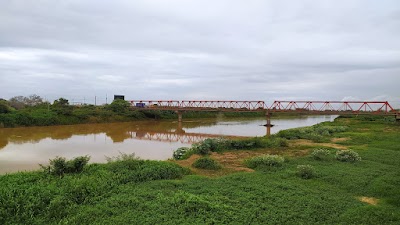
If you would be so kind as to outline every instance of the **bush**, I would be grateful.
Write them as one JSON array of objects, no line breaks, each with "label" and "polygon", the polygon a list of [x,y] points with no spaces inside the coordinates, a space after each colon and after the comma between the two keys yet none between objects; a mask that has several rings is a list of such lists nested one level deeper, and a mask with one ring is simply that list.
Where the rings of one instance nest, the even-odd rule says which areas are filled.
[{"label": "bush", "polygon": [[277,136],[291,140],[292,139],[306,139],[311,140],[315,142],[322,142],[328,140],[328,138],[333,135],[332,134],[346,131],[349,128],[345,126],[331,126],[317,125],[313,125],[315,126],[308,127],[296,128],[284,130],[278,132]]},{"label": "bush", "polygon": [[231,142],[225,139],[212,139],[208,138],[203,141],[195,144],[194,144],[192,148],[195,151],[193,152],[202,155],[207,155],[211,152],[216,152],[226,149],[227,144]]},{"label": "bush", "polygon": [[310,165],[298,165],[296,175],[300,177],[301,178],[305,179],[309,179],[315,177],[316,173],[314,167]]},{"label": "bush", "polygon": [[128,112],[131,106],[129,102],[121,99],[115,99],[109,106],[108,104],[108,108],[112,110],[112,111],[116,113],[121,114]]},{"label": "bush", "polygon": [[44,170],[45,172],[56,175],[62,176],[67,173],[78,173],[82,172],[84,167],[88,162],[91,158],[88,156],[81,156],[68,161],[63,157],[57,157],[53,159],[49,160],[50,164],[51,165],[47,166],[40,165]]},{"label": "bush", "polygon": [[106,156],[106,160],[108,163],[113,162],[125,161],[134,160],[139,160],[140,158],[135,156],[135,153],[128,154],[128,153],[119,152],[119,154],[118,156],[110,157]]},{"label": "bush", "polygon": [[190,150],[188,147],[183,147],[176,149],[173,153],[173,157],[176,161],[177,160],[183,159],[185,154]]},{"label": "bush", "polygon": [[311,154],[312,157],[316,160],[327,160],[329,159],[330,151],[327,149],[319,148],[321,149],[315,149]]},{"label": "bush", "polygon": [[193,167],[202,169],[217,170],[222,168],[222,166],[214,160],[208,157],[202,157],[204,158],[197,159],[192,165]]},{"label": "bush", "polygon": [[343,151],[338,151],[336,154],[336,159],[343,162],[352,162],[361,161],[361,158],[357,152],[350,150],[341,150]]},{"label": "bush", "polygon": [[266,168],[281,167],[283,164],[285,160],[284,159],[282,156],[274,155],[263,155],[259,156],[246,160],[245,163],[249,168],[255,169],[262,168]]},{"label": "bush", "polygon": [[9,105],[7,101],[3,100],[0,100],[0,114],[12,112],[14,109]]}]

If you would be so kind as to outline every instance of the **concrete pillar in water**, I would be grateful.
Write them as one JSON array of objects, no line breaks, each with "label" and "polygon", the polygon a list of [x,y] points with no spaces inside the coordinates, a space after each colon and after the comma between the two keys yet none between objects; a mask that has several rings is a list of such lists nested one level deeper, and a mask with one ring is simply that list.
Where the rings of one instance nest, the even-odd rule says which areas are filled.
[{"label": "concrete pillar in water", "polygon": [[178,133],[185,133],[185,132],[182,127],[182,111],[175,111],[178,115],[178,127],[176,131]]},{"label": "concrete pillar in water", "polygon": [[272,127],[271,120],[271,115],[268,110],[266,113],[266,122],[267,122],[265,126],[266,126],[266,136],[270,136],[271,134],[271,125]]},{"label": "concrete pillar in water", "polygon": [[178,118],[178,122],[182,122],[182,111],[175,111],[176,114],[177,112]]}]

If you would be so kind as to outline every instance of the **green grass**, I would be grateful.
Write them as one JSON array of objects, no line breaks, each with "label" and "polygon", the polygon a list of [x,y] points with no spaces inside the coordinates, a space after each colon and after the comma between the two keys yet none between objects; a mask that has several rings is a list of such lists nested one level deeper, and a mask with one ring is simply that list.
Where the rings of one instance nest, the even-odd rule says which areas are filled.
[{"label": "green grass", "polygon": [[[258,171],[250,173],[237,173],[220,177],[209,178],[196,175],[187,175],[188,171],[171,162],[147,161],[130,158],[115,160],[106,164],[91,164],[78,174],[66,174],[63,178],[41,172],[18,173],[0,176],[0,224],[400,224],[400,126],[383,120],[365,120],[350,118],[339,118],[330,126],[347,126],[345,133],[332,133],[331,137],[347,137],[343,144],[354,150],[362,157],[362,161],[350,163],[333,160],[316,160],[310,155],[298,158],[288,158],[278,171]],[[299,165],[309,165],[316,170],[315,176],[310,179],[303,179],[297,175]],[[379,199],[378,205],[370,205],[357,199],[362,196]]]},{"label": "green grass", "polygon": [[247,138],[235,140],[225,139],[221,138],[215,139],[206,139],[200,142],[192,144],[191,148],[179,148],[174,151],[173,155],[174,159],[180,160],[181,159],[188,159],[191,155],[195,154],[204,155],[208,155],[212,152],[219,152],[241,150],[254,150],[262,148],[270,148],[283,149],[288,147],[288,143],[286,139],[274,136],[269,137],[261,137]]},{"label": "green grass", "polygon": [[222,167],[219,163],[212,159],[208,157],[204,157],[197,159],[192,165],[193,167],[201,169],[216,170],[218,170],[222,168]]}]

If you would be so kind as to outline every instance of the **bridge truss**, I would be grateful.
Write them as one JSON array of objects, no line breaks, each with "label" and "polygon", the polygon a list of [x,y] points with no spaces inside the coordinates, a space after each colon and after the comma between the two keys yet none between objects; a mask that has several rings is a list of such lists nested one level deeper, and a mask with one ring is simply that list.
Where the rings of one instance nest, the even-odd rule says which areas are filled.
[{"label": "bridge truss", "polygon": [[387,114],[392,115],[398,115],[400,112],[395,110],[387,101],[274,101],[270,107],[263,101],[195,101],[185,100],[181,101],[173,100],[132,100],[130,101],[132,108],[139,110],[161,110],[184,111],[248,111],[285,112],[297,112],[315,114],[376,114],[383,115]]}]

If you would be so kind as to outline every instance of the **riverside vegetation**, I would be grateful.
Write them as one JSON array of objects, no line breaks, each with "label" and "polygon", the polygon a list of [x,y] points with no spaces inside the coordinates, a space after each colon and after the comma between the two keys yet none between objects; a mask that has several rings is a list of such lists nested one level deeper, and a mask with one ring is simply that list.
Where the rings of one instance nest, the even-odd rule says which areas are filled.
[{"label": "riverside vegetation", "polygon": [[[83,157],[70,160],[59,158],[51,160],[49,167],[44,166],[43,171],[22,172],[0,176],[0,224],[400,224],[400,218],[400,141],[400,126],[390,119],[378,117],[366,117],[348,118],[340,117],[333,122],[326,122],[307,128],[298,128],[280,132],[268,138],[255,138],[229,141],[221,139],[210,139],[174,153],[178,160],[162,161],[141,160],[131,155],[123,154],[119,157],[109,159],[107,164],[86,164],[89,158]],[[252,157],[242,158],[241,165],[253,167],[255,171],[227,173],[222,176],[212,178],[196,175],[190,166],[186,168],[176,164],[200,155],[206,158],[198,163],[207,168],[215,166],[223,170],[226,165],[218,156],[228,153],[232,155],[243,153],[254,153]]]},{"label": "riverside vegetation", "polygon": [[[0,127],[36,126],[67,125],[73,124],[92,123],[121,122],[149,119],[177,119],[177,114],[173,111],[151,110],[132,110],[129,102],[118,99],[109,104],[99,106],[84,104],[86,105],[70,105],[68,100],[63,98],[56,100],[53,103],[45,102],[40,96],[32,95],[28,97],[18,96],[8,100],[0,99]],[[214,118],[218,116],[218,112],[185,112],[184,118]],[[263,112],[247,112],[243,113],[237,112],[226,112],[222,114],[226,117],[251,116],[262,116]]]}]

